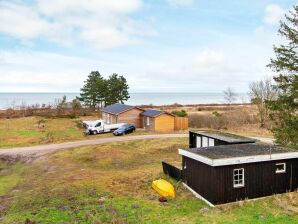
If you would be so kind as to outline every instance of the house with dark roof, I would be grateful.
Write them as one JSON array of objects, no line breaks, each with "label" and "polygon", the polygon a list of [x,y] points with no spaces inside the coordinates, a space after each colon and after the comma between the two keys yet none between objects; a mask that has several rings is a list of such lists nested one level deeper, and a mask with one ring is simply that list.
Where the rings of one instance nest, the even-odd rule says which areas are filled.
[{"label": "house with dark roof", "polygon": [[182,157],[182,170],[167,163],[163,162],[163,169],[165,173],[176,179],[182,180],[184,185],[196,196],[203,200],[211,206],[248,199],[252,199],[298,190],[298,151],[283,147],[273,145],[258,143],[253,139],[221,132],[199,131],[201,132],[190,131],[190,148],[177,150]]},{"label": "house with dark roof", "polygon": [[142,120],[144,129],[148,131],[174,131],[175,129],[175,115],[169,113],[165,111],[150,109],[149,109],[145,111],[141,113],[141,114],[143,118]]},{"label": "house with dark roof", "polygon": [[107,124],[124,123],[131,124],[138,128],[143,128],[148,131],[165,131],[184,130],[188,128],[188,118],[179,118],[172,114],[165,111],[150,109],[146,110],[138,107],[122,104],[113,104],[102,109],[102,118]]},{"label": "house with dark roof", "polygon": [[182,157],[182,173],[184,185],[198,197],[206,202],[211,206],[226,203],[233,202],[241,200],[258,198],[266,196],[294,191],[298,188],[298,152],[290,149],[272,145],[252,143],[238,144],[222,145],[206,147],[185,149],[179,149],[179,153]]},{"label": "house with dark roof", "polygon": [[113,104],[102,109],[102,117],[104,121],[108,124],[121,123],[126,123],[131,124],[138,128],[142,128],[142,120],[141,113],[145,111],[139,107],[122,104]]}]

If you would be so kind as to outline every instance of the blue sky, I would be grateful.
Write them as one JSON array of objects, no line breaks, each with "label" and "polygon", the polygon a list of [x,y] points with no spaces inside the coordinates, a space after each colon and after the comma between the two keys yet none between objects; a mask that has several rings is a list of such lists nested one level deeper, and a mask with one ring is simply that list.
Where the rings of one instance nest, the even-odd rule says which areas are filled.
[{"label": "blue sky", "polygon": [[228,1],[166,0],[57,0],[0,0],[0,92],[78,92],[90,71],[97,70],[106,77],[114,72],[126,76],[132,92],[220,92],[228,86],[238,92],[246,92],[250,82],[273,74],[266,67],[273,55],[272,45],[282,43],[277,33],[278,25],[284,14],[291,9],[295,2],[286,0],[272,1],[262,0],[240,1],[232,0]]}]

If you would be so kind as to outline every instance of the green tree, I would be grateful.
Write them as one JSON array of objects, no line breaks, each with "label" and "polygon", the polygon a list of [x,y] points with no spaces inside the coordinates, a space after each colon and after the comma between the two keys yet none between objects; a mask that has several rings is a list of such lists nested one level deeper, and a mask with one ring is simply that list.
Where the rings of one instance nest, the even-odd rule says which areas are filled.
[{"label": "green tree", "polygon": [[86,80],[84,85],[81,89],[80,97],[77,98],[84,103],[84,105],[89,107],[95,109],[99,107],[103,107],[106,99],[107,89],[107,85],[106,81],[101,75],[98,71],[92,71],[88,76],[87,80]]},{"label": "green tree", "polygon": [[124,103],[124,101],[126,101],[130,98],[129,93],[128,91],[129,87],[126,80],[123,76],[119,76],[119,75],[115,73],[111,75],[107,81],[107,91],[105,103],[106,105],[110,105],[116,103]]},{"label": "green tree", "polygon": [[269,115],[274,124],[274,126],[272,130],[277,142],[286,145],[298,146],[298,110],[297,112],[298,105],[297,101],[298,97],[298,6],[294,6],[294,8],[285,16],[285,20],[280,23],[279,34],[285,39],[285,43],[279,46],[274,46],[275,58],[271,59],[271,62],[268,66],[277,74],[274,78],[276,84],[275,86],[278,92],[277,100],[270,100],[267,104],[269,111]]}]

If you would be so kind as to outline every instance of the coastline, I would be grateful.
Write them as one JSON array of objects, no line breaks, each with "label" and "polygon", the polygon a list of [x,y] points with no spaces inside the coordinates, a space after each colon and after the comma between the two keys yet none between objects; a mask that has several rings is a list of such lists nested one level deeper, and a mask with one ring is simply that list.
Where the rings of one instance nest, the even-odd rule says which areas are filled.
[{"label": "coastline", "polygon": [[[157,107],[177,105],[189,106],[210,105],[220,105],[225,104],[223,93],[219,92],[207,93],[209,92],[176,92],[178,93],[170,92],[143,92],[145,93],[137,92],[130,92],[130,98],[124,103],[131,105],[143,105]],[[10,108],[19,108],[22,106],[33,106],[41,107],[52,106],[56,104],[58,100],[62,99],[64,95],[67,97],[67,101],[71,101],[77,97],[80,93],[66,93],[60,92],[62,93],[0,93],[0,111]],[[248,97],[246,93],[238,93],[237,100],[233,103],[240,104],[247,103],[249,102]]]}]

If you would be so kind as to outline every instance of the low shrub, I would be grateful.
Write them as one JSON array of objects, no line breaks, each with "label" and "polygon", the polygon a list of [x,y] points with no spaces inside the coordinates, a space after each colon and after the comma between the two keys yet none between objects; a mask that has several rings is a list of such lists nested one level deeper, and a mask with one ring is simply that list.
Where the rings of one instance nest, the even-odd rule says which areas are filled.
[{"label": "low shrub", "polygon": [[50,143],[54,141],[54,132],[50,131],[48,132],[47,132],[43,139],[43,142]]},{"label": "low shrub", "polygon": [[74,119],[78,117],[74,114],[66,114],[64,115],[60,115],[56,117],[63,118]]},{"label": "low shrub", "polygon": [[182,110],[178,111],[180,110],[176,110],[171,112],[172,114],[177,116],[180,117],[186,117],[188,115],[186,111],[184,110]]},{"label": "low shrub", "polygon": [[79,120],[80,121],[75,121],[75,124],[77,128],[82,129],[84,128],[84,126],[83,122]]}]

